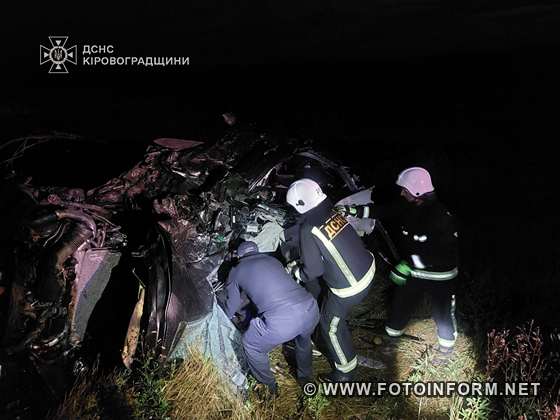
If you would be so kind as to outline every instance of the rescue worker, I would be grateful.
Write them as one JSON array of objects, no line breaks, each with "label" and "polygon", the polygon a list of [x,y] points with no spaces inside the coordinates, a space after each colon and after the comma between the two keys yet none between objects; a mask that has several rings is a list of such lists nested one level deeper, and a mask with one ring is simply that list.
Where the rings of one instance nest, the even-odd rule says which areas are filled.
[{"label": "rescue worker", "polygon": [[251,241],[241,242],[237,250],[238,263],[230,272],[226,285],[226,298],[224,309],[228,317],[232,318],[241,307],[242,303],[240,292],[244,291],[250,300],[256,307],[258,316],[252,319],[247,330],[242,336],[242,345],[252,374],[260,383],[265,384],[272,395],[278,395],[277,384],[270,369],[268,353],[279,345],[295,339],[295,353],[298,383],[302,385],[312,380],[312,358],[311,335],[319,322],[319,310],[315,299],[302,287],[295,282],[276,258],[259,252],[257,244]]},{"label": "rescue worker", "polygon": [[357,357],[353,347],[351,335],[346,320],[351,308],[362,301],[368,294],[375,272],[375,261],[373,256],[366,248],[354,230],[344,218],[334,210],[333,205],[316,182],[309,179],[302,179],[293,183],[289,188],[287,194],[287,202],[304,216],[300,231],[301,265],[294,268],[294,276],[312,290],[317,290],[320,276],[327,285],[326,294],[322,300],[320,326],[321,335],[328,351],[333,370],[319,379],[327,381],[338,382],[352,381],[357,363]]},{"label": "rescue worker", "polygon": [[377,218],[392,225],[395,231],[393,237],[402,260],[391,270],[390,279],[399,286],[395,293],[385,330],[390,337],[398,337],[403,334],[415,306],[426,292],[430,295],[432,302],[432,316],[437,326],[439,356],[433,361],[437,364],[446,361],[452,353],[457,335],[455,316],[455,281],[458,275],[458,236],[454,218],[444,205],[437,199],[429,171],[420,167],[410,167],[400,173],[396,182],[401,189],[401,200],[385,207],[372,205],[351,207],[345,206],[337,209],[345,216]]}]

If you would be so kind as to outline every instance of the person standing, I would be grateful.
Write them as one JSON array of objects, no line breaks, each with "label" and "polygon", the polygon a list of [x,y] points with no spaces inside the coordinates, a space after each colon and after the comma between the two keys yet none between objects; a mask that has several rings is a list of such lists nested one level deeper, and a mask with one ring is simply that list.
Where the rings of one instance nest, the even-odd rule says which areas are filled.
[{"label": "person standing", "polygon": [[367,296],[375,274],[375,258],[365,247],[358,235],[345,219],[334,210],[332,203],[314,180],[304,178],[292,183],[287,192],[287,202],[305,217],[300,228],[301,264],[293,268],[293,275],[311,290],[320,290],[319,279],[322,277],[327,286],[326,294],[322,303],[320,325],[321,335],[328,351],[328,358],[333,368],[331,372],[319,379],[335,382],[345,382],[353,380],[357,362],[357,356],[353,347],[352,337],[346,321],[352,307],[358,304]]},{"label": "person standing", "polygon": [[389,221],[395,231],[393,237],[402,260],[393,268],[389,276],[398,287],[394,296],[385,330],[390,337],[398,337],[402,335],[416,305],[424,294],[429,294],[432,302],[432,317],[437,325],[438,350],[443,360],[451,355],[457,338],[457,331],[455,315],[455,288],[458,275],[458,233],[454,217],[437,198],[430,174],[426,169],[419,167],[410,167],[400,173],[396,182],[401,189],[401,200],[388,206],[344,206],[337,209],[343,216],[379,218],[383,221]]}]

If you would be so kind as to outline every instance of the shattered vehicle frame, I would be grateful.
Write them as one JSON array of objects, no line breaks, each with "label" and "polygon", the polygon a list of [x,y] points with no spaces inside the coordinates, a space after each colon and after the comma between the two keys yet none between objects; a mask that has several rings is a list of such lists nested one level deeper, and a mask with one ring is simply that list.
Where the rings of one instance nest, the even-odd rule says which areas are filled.
[{"label": "shattered vehicle frame", "polygon": [[237,387],[244,388],[246,368],[240,348],[240,333],[216,303],[216,294],[223,287],[232,250],[240,240],[250,239],[258,243],[262,251],[274,254],[285,263],[298,258],[297,231],[298,216],[285,204],[285,194],[290,183],[306,174],[306,170],[320,170],[322,185],[332,197],[341,198],[363,189],[357,176],[313,149],[311,142],[280,137],[250,129],[233,129],[216,142],[210,143],[172,139],[158,139],[147,150],[143,159],[130,170],[96,188],[38,186],[28,182],[4,180],[5,209],[17,212],[12,234],[2,244],[1,275],[8,291],[5,295],[5,322],[0,327],[0,393],[16,392],[23,361],[30,362],[25,369],[57,396],[63,395],[75,375],[92,364],[91,354],[107,353],[109,360],[131,366],[142,350],[151,349],[158,357],[177,359],[188,357],[188,347],[196,344],[219,365]]}]

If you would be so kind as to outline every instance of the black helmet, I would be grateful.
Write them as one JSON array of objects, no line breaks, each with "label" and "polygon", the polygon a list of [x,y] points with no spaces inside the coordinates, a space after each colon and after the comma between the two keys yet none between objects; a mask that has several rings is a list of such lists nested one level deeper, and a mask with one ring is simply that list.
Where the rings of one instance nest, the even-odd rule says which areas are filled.
[{"label": "black helmet", "polygon": [[250,253],[260,252],[259,251],[258,246],[255,242],[249,241],[245,241],[240,244],[237,249],[237,254],[238,258],[241,258],[246,255]]}]

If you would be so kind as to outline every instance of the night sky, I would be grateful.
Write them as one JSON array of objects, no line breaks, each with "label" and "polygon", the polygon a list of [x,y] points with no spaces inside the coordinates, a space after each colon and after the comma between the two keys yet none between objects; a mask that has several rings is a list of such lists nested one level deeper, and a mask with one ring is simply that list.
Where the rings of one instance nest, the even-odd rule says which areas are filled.
[{"label": "night sky", "polygon": [[[2,96],[0,100],[2,139],[54,130],[78,133],[96,142],[86,166],[73,164],[63,155],[34,157],[35,178],[45,183],[100,183],[133,165],[153,138],[162,136],[211,140],[226,130],[219,114],[229,110],[265,129],[291,136],[310,137],[361,173],[366,183],[375,183],[381,190],[390,188],[397,173],[407,164],[424,164],[432,170],[439,194],[457,214],[464,228],[463,259],[471,276],[496,276],[512,287],[487,292],[497,300],[507,302],[503,314],[523,321],[534,315],[544,322],[556,323],[553,297],[558,295],[558,223],[553,203],[558,190],[557,155],[554,146],[558,136],[560,5],[552,1],[483,1],[458,2],[419,0],[370,2],[256,2],[226,5],[198,0],[187,8],[152,2],[151,6],[91,3],[66,7],[50,4],[5,6],[0,16],[2,40]],[[85,45],[113,45],[117,56],[190,56],[190,66],[173,68],[143,67],[103,68],[68,65],[69,75],[48,75],[48,65],[39,66],[39,44],[48,45],[48,35],[69,35],[69,45]],[[538,289],[548,297],[528,293]]]}]

